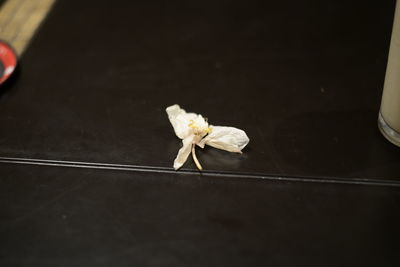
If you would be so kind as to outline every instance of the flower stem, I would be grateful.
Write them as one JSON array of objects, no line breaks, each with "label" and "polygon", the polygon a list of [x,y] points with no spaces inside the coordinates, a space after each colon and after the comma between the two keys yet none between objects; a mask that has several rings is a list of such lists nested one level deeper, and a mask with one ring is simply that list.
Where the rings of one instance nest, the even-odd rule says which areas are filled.
[{"label": "flower stem", "polygon": [[203,169],[201,165],[196,156],[195,152],[195,148],[196,144],[192,144],[192,156],[194,161],[196,165],[199,170],[203,170]]}]

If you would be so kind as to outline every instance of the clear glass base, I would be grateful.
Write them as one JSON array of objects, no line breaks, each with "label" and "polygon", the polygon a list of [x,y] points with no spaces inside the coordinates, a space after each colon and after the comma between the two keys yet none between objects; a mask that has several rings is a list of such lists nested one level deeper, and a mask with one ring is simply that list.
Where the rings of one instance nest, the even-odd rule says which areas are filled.
[{"label": "clear glass base", "polygon": [[388,140],[397,146],[399,146],[400,148],[400,133],[390,127],[386,122],[380,112],[379,113],[378,122],[378,126],[381,132],[385,137]]}]

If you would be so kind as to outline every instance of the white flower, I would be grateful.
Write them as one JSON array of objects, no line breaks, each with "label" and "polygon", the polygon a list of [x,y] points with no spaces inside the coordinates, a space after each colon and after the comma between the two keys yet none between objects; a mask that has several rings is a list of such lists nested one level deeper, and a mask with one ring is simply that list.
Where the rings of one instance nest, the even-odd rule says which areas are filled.
[{"label": "white flower", "polygon": [[178,169],[184,164],[191,152],[198,169],[203,170],[195,154],[195,146],[197,145],[202,148],[206,145],[231,152],[243,153],[240,151],[248,144],[249,139],[244,131],[233,127],[217,126],[213,126],[208,124],[207,120],[200,115],[193,113],[188,113],[183,109],[181,109],[179,105],[176,104],[166,108],[167,114],[177,136],[182,139],[183,145],[179,151],[173,166],[176,171]]}]

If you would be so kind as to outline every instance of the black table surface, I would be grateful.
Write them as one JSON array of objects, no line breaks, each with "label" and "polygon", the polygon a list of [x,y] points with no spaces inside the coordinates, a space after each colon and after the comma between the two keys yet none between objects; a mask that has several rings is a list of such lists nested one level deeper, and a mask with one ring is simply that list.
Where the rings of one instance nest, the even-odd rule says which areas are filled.
[{"label": "black table surface", "polygon": [[[382,137],[377,128],[377,119],[385,72],[395,1],[329,1],[305,0],[288,2],[280,1],[190,1],[58,0],[21,59],[17,73],[0,91],[0,265],[43,266],[49,265],[70,266],[113,265],[222,266],[269,265],[276,266],[399,266],[398,244],[400,165],[400,150]],[[198,157],[207,171],[199,174],[190,158],[181,171],[174,172],[171,165],[182,143],[174,133],[165,113],[165,107],[177,103],[189,111],[204,114],[213,125],[234,126],[245,130],[251,141],[241,155],[210,148],[198,149]]]},{"label": "black table surface", "polygon": [[0,266],[237,266],[398,266],[400,261],[398,250],[400,216],[398,210],[400,203],[400,190],[396,187],[375,186],[323,183],[285,182],[268,180],[211,176],[116,171],[38,166],[17,166],[3,164],[1,168],[0,206],[1,212]]}]

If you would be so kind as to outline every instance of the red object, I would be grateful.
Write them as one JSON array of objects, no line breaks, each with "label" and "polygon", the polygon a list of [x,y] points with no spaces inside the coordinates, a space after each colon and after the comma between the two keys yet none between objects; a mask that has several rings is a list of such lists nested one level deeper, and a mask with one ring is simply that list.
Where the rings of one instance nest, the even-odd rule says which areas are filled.
[{"label": "red object", "polygon": [[17,63],[17,58],[16,54],[10,45],[2,41],[0,41],[0,60],[4,68],[4,69],[3,73],[0,73],[0,84],[1,84],[12,74],[16,67]]}]

